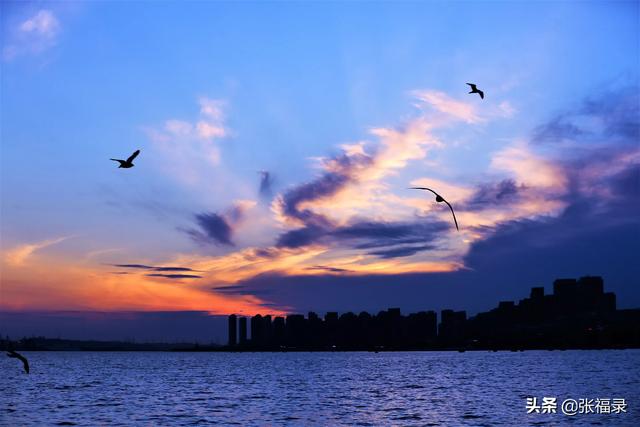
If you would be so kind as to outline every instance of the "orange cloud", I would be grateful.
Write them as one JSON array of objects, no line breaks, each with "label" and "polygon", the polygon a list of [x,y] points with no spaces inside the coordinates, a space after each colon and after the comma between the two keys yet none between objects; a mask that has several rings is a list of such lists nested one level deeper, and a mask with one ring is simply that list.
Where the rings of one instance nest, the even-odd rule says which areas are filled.
[{"label": "orange cloud", "polygon": [[6,252],[4,258],[7,263],[14,266],[20,266],[25,264],[26,262],[36,251],[61,242],[69,238],[70,237],[62,237],[60,238],[45,240],[40,242],[20,245]]},{"label": "orange cloud", "polygon": [[207,311],[213,314],[275,312],[260,305],[264,302],[255,296],[230,296],[215,293],[207,283],[206,287],[193,280],[177,281],[148,277],[143,274],[112,274],[114,269],[106,266],[91,267],[73,264],[66,260],[52,257],[33,265],[28,269],[17,268],[9,265],[4,266],[0,285],[2,292],[1,308],[5,310],[82,310],[115,311],[125,310],[140,311],[171,311],[190,310]]}]

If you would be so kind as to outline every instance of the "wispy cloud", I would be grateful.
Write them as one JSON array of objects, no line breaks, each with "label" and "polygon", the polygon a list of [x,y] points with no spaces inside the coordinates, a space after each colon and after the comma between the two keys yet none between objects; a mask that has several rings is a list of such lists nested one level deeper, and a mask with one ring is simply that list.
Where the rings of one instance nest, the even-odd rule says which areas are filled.
[{"label": "wispy cloud", "polygon": [[202,171],[220,165],[220,149],[217,141],[229,136],[229,130],[226,126],[224,110],[226,105],[224,100],[201,97],[199,101],[199,111],[198,118],[192,121],[175,118],[167,119],[161,127],[144,127],[143,129],[157,150],[163,155],[164,160],[162,167],[182,181],[192,185],[198,183],[206,174],[201,173]]},{"label": "wispy cloud", "polygon": [[479,115],[475,106],[468,102],[456,100],[449,96],[443,92],[432,90],[420,90],[412,92],[412,93],[417,99],[441,112],[462,120],[468,123],[478,123],[484,121]]},{"label": "wispy cloud", "polygon": [[627,144],[631,143],[636,144],[640,136],[640,124],[638,120],[640,116],[640,103],[637,86],[612,89],[591,96],[582,101],[578,107],[560,112],[536,128],[531,142],[540,144],[569,145],[579,142],[582,147],[588,144],[598,143],[604,137],[608,140]]},{"label": "wispy cloud", "polygon": [[202,278],[202,276],[186,274],[169,274],[151,273],[153,274],[148,274],[145,276],[150,277],[154,277],[168,279],[176,280],[185,279],[195,279]]},{"label": "wispy cloud", "polygon": [[274,179],[272,173],[268,171],[260,171],[259,174],[260,174],[259,195],[264,200],[268,200],[272,198],[273,194],[273,183]]},{"label": "wispy cloud", "polygon": [[166,266],[151,266],[144,264],[111,264],[112,266],[120,268],[139,270],[150,270],[158,272],[191,272],[198,271],[188,267]]},{"label": "wispy cloud", "polygon": [[9,264],[15,266],[21,266],[27,263],[28,259],[37,251],[61,242],[71,237],[72,236],[68,236],[59,238],[46,240],[34,243],[20,245],[10,250],[5,253],[5,261]]},{"label": "wispy cloud", "polygon": [[61,28],[60,22],[51,10],[41,9],[32,16],[17,25],[10,34],[10,39],[3,50],[3,57],[7,62],[23,54],[36,54],[50,48],[56,44]]}]

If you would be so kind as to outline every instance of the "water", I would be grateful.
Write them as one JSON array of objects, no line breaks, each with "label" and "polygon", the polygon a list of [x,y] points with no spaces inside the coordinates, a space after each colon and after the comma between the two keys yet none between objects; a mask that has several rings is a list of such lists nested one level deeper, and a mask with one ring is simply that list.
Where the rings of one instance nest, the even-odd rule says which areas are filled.
[{"label": "water", "polygon": [[[0,358],[2,392],[0,396],[0,424],[13,426],[68,425],[222,425],[358,425],[367,426],[390,425],[609,425],[640,426],[640,350],[615,351],[449,352],[345,353],[142,353],[23,352],[31,362],[31,375],[25,375],[16,359]],[[526,414],[525,405],[527,396],[570,398],[625,398],[628,405],[626,414],[595,415]]]}]

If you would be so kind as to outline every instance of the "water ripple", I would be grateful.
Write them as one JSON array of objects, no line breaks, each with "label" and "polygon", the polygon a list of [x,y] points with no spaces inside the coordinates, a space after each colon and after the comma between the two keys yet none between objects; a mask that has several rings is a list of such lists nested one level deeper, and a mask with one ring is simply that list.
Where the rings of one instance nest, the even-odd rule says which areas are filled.
[{"label": "water ripple", "polygon": [[[551,425],[640,425],[640,412],[632,410],[640,400],[640,351],[499,352],[315,353],[106,353],[25,352],[32,365],[32,373],[26,376],[8,358],[0,358],[0,370],[3,374],[3,392],[0,396],[0,425],[41,426],[46,419],[52,425],[108,426],[187,425],[220,425],[365,426],[392,425],[412,426]],[[560,414],[526,414],[525,400],[528,396],[570,398],[625,397],[629,405],[629,414],[567,416]]]}]

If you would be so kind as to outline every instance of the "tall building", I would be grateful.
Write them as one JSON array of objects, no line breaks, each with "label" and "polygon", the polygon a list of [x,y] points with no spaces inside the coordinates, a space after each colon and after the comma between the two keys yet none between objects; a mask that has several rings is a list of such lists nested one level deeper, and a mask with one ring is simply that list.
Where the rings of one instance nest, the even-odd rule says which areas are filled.
[{"label": "tall building", "polygon": [[228,317],[228,345],[231,346],[235,346],[237,343],[237,317],[234,313]]},{"label": "tall building", "polygon": [[282,317],[275,317],[272,324],[273,326],[273,338],[275,346],[280,346],[284,344],[285,338],[285,319]]},{"label": "tall building", "polygon": [[251,318],[251,343],[254,345],[262,345],[264,342],[264,336],[262,316],[258,314]]},{"label": "tall building", "polygon": [[239,320],[239,344],[241,345],[245,345],[247,341],[247,318],[242,316]]}]

